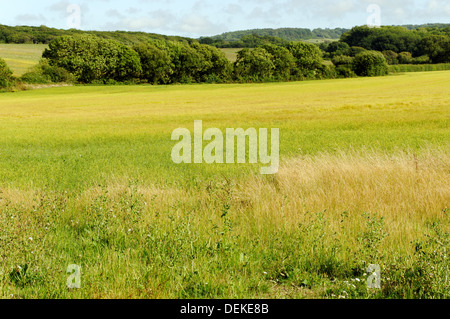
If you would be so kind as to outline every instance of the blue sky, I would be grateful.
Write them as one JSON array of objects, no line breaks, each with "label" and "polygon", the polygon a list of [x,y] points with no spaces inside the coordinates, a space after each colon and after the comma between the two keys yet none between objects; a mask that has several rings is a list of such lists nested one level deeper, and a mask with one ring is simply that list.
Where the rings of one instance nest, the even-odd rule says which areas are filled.
[{"label": "blue sky", "polygon": [[80,30],[118,30],[151,32],[169,35],[178,35],[194,37],[213,35],[229,31],[257,28],[299,27],[314,28],[349,27],[366,24],[370,14],[366,11],[370,4],[377,4],[381,10],[381,25],[399,24],[450,23],[450,0],[413,0],[409,1],[391,0],[247,0],[168,0],[164,1],[158,0],[47,0],[40,1],[29,0],[0,0],[0,24],[13,25],[44,25],[52,27],[67,29],[69,14],[66,9],[72,4],[78,5],[81,13]]}]

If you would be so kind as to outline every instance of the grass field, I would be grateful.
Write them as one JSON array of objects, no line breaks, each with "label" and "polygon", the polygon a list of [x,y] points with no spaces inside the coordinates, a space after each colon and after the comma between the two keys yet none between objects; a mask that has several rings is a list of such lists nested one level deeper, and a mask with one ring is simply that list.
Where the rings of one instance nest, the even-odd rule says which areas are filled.
[{"label": "grass field", "polygon": [[234,62],[236,61],[237,57],[237,53],[243,49],[231,48],[224,48],[220,49],[225,53],[225,55],[229,61]]},{"label": "grass field", "polygon": [[[0,94],[0,295],[4,298],[376,298],[448,298],[450,294],[448,276],[450,177],[450,117],[449,70],[426,73],[411,73],[385,77],[246,85],[114,86],[75,86]],[[259,176],[259,165],[175,164],[171,162],[171,132],[181,126],[193,131],[194,120],[203,120],[203,128],[280,128],[281,167],[277,175]],[[382,270],[382,289],[367,289],[365,268],[370,264],[379,264]],[[82,266],[82,284],[80,289],[66,289],[67,267],[70,263]]]},{"label": "grass field", "polygon": [[47,45],[39,44],[0,44],[0,58],[3,58],[14,73],[12,74],[15,76],[20,76],[27,72],[28,69],[38,63],[40,59],[45,48],[47,48]]}]

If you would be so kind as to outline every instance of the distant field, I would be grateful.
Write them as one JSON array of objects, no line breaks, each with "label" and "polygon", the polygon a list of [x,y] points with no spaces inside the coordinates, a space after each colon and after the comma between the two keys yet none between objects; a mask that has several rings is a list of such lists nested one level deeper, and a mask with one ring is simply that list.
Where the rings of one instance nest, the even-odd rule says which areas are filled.
[{"label": "distant field", "polygon": [[232,62],[235,62],[237,58],[237,52],[243,49],[235,48],[223,48],[219,50],[222,50],[224,52],[228,60]]},{"label": "distant field", "polygon": [[14,73],[15,76],[20,76],[26,72],[29,68],[38,63],[41,57],[43,52],[47,45],[41,44],[0,44],[0,58],[3,58]]},{"label": "distant field", "polygon": [[[450,192],[448,186],[450,175],[450,71],[399,74],[388,77],[259,84],[146,86],[75,86],[0,94],[0,298],[379,298],[449,298],[448,264],[450,217]],[[281,170],[275,175],[263,176],[258,173],[260,165],[174,164],[171,160],[171,132],[179,126],[193,130],[194,120],[203,120],[203,128],[280,128]],[[82,266],[82,289],[67,290],[67,267],[70,263]],[[382,289],[367,289],[367,264],[379,264],[382,270]]]}]

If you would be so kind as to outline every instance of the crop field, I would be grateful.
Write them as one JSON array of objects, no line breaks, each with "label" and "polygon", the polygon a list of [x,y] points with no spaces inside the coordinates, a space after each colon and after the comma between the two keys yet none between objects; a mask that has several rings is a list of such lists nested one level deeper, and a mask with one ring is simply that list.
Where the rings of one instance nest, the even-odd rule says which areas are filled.
[{"label": "crop field", "polygon": [[[450,71],[405,73],[387,77],[258,84],[139,86],[72,86],[0,94],[0,298],[449,298],[450,160]],[[171,158],[171,150],[177,142],[170,139],[176,128],[186,128],[193,133],[195,120],[203,120],[203,130],[210,128],[280,128],[280,169],[275,175],[260,175],[260,164],[174,164]],[[81,266],[81,289],[68,289],[66,268],[73,264]],[[381,267],[381,289],[371,289],[367,286],[369,264]]]},{"label": "crop field", "polygon": [[37,64],[41,58],[43,52],[47,46],[43,44],[0,44],[0,58],[4,59],[8,65],[14,73],[14,76],[20,76],[27,72],[29,68]]}]

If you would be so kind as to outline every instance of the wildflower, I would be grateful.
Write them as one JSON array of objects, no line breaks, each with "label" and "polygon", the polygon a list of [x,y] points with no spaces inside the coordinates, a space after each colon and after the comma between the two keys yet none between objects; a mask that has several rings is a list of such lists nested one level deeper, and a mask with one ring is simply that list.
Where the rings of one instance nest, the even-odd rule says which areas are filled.
[{"label": "wildflower", "polygon": [[30,239],[28,240],[33,241],[33,238],[31,237],[28,238]]}]

